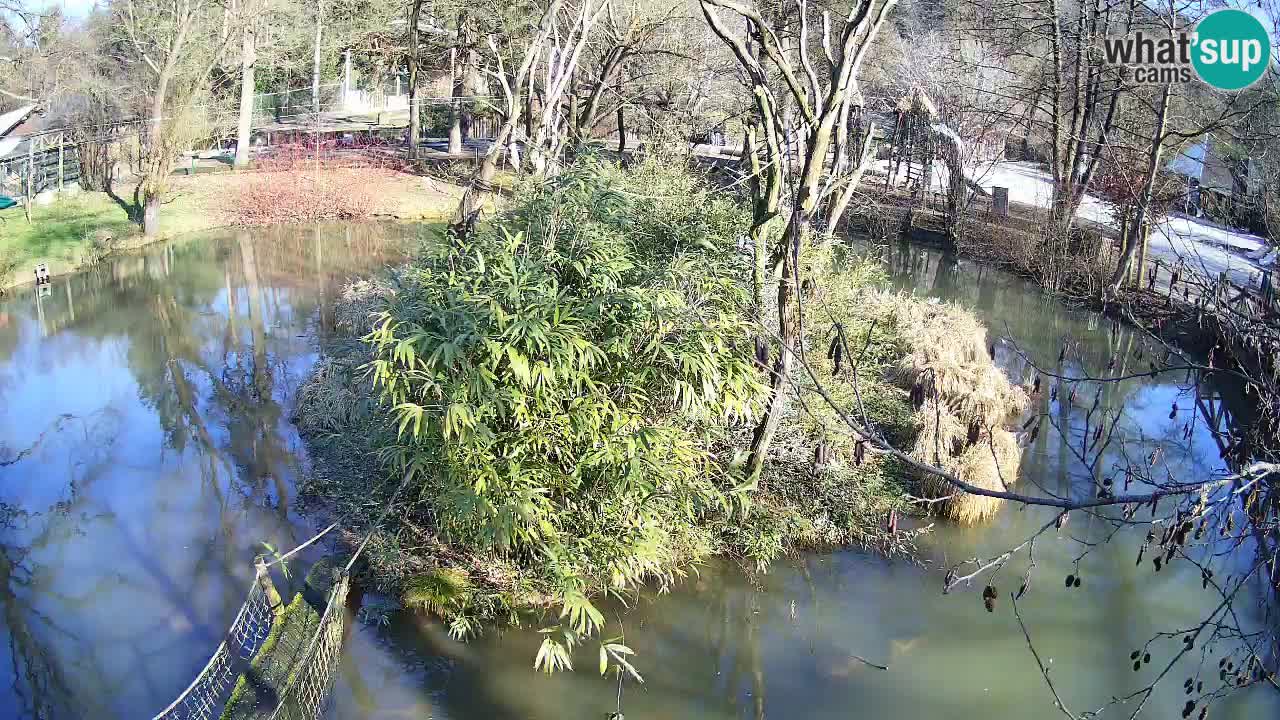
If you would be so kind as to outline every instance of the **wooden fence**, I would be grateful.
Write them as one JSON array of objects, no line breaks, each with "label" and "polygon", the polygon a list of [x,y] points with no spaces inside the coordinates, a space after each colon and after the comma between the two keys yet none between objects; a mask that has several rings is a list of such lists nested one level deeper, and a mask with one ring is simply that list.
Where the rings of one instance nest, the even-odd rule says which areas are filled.
[{"label": "wooden fence", "polygon": [[32,136],[24,150],[0,160],[0,193],[16,198],[34,197],[45,191],[63,191],[71,184],[80,182],[79,154],[77,146],[66,142],[64,134],[60,133]]}]

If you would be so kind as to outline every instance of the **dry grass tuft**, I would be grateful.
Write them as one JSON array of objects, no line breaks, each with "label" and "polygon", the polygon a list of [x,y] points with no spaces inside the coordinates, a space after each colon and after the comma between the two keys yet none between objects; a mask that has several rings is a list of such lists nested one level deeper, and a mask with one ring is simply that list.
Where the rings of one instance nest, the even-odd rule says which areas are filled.
[{"label": "dry grass tuft", "polygon": [[916,412],[912,420],[919,430],[910,455],[919,461],[939,466],[945,465],[950,458],[962,452],[967,445],[968,428],[944,405],[940,405],[930,398]]},{"label": "dry grass tuft", "polygon": [[[908,351],[890,374],[891,380],[904,389],[912,389],[918,405],[914,418],[918,433],[910,455],[920,462],[943,468],[968,483],[991,490],[1003,490],[1016,482],[1021,450],[1007,425],[1029,404],[1027,394],[1007,378],[990,357],[986,329],[970,312],[950,303],[926,302],[900,295],[878,293],[868,298],[881,316],[893,319]],[[964,524],[978,522],[991,518],[1002,504],[1002,500],[964,493],[936,475],[924,473],[918,480],[920,493],[931,499],[943,499],[933,506],[943,515]]]},{"label": "dry grass tuft", "polygon": [[371,384],[359,369],[347,360],[326,356],[319,361],[313,373],[298,391],[296,410],[292,421],[306,434],[320,434],[339,433],[353,427],[358,427],[367,423],[375,403]]},{"label": "dry grass tuft", "polygon": [[368,429],[377,403],[377,396],[370,377],[362,367],[369,359],[367,348],[357,339],[372,330],[373,314],[384,307],[387,299],[395,290],[381,278],[372,280],[358,279],[343,287],[342,297],[335,310],[336,324],[343,334],[343,340],[335,339],[310,376],[298,390],[294,421],[305,434],[320,435],[339,433],[356,428]]},{"label": "dry grass tuft", "polygon": [[[963,452],[949,460],[943,468],[967,482],[990,490],[1005,491],[1016,481],[1022,450],[1011,432],[999,429],[965,448]],[[934,475],[928,475],[921,483],[933,497],[951,497],[941,505],[947,517],[964,524],[972,524],[992,519],[1005,502],[996,498],[956,491],[954,487]]]},{"label": "dry grass tuft", "polygon": [[335,314],[338,328],[354,337],[363,336],[372,330],[372,319],[374,314],[385,307],[385,302],[394,292],[391,286],[381,278],[369,279],[357,279],[344,286],[341,300],[336,307]]}]

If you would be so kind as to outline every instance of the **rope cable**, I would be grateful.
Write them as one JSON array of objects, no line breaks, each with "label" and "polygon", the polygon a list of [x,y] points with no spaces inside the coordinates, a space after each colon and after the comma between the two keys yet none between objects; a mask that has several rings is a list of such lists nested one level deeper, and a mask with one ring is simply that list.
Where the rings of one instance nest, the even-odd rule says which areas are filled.
[{"label": "rope cable", "polygon": [[277,557],[276,559],[269,563],[265,563],[266,568],[282,563],[290,557],[316,542],[321,538],[339,525],[339,522],[334,522],[323,530],[305,542],[286,553]]},{"label": "rope cable", "polygon": [[355,552],[350,559],[344,569],[344,574],[348,573],[371,539],[373,535],[379,528],[389,513],[395,506],[395,502],[413,475],[413,469],[406,470],[403,480],[389,499],[386,506],[380,515],[370,526],[367,533]]}]

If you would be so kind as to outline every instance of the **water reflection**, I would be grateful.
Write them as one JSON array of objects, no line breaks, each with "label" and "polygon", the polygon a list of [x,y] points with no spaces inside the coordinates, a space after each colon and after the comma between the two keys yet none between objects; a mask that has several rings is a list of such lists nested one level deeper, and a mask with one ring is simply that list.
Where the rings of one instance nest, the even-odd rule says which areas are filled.
[{"label": "water reflection", "polygon": [[[1024,553],[994,578],[1003,598],[994,614],[982,610],[982,583],[942,596],[942,566],[969,558],[992,556],[1029,537],[1055,517],[1051,510],[1007,508],[987,527],[939,527],[923,540],[924,568],[857,552],[807,555],[777,564],[764,576],[715,562],[666,596],[645,595],[633,609],[614,608],[647,684],[625,687],[621,707],[629,718],[1045,718],[1059,715],[1006,600],[1031,562]],[[1077,512],[1067,527],[1036,542],[1032,588],[1019,607],[1067,705],[1077,712],[1094,709],[1151,681],[1154,672],[1133,672],[1128,653],[1158,633],[1196,624],[1218,603],[1213,590],[1201,591],[1198,569],[1182,561],[1157,574],[1135,563],[1140,535],[1099,544],[1113,529],[1107,518]],[[402,612],[388,628],[358,627],[353,631],[336,692],[337,718],[603,718],[617,709],[617,686],[596,675],[595,646],[576,657],[577,671],[545,678],[530,667],[541,637],[530,631],[493,632],[467,645],[451,642],[437,623]],[[1049,389],[1036,400],[1060,428],[1041,432],[1023,460],[1023,486],[1070,497],[1092,497],[1098,478],[1160,446],[1167,466],[1186,476],[1222,472],[1222,442],[1238,406],[1234,388],[1165,375],[1147,381],[1083,387],[1077,404],[1051,402]],[[1155,349],[1136,333],[1089,312],[1072,312],[1015,277],[908,245],[889,247],[884,258],[899,288],[972,306],[997,336],[997,361],[1017,377],[1030,376],[1024,356],[1061,373],[1100,372],[1114,359],[1120,372],[1146,365]],[[1280,706],[1271,690],[1258,687],[1212,707],[1212,718],[1273,717]],[[1099,408],[1118,420],[1117,441],[1093,453],[1079,453],[1086,413],[1099,389]],[[1177,717],[1185,700],[1178,683],[1196,668],[1188,661],[1180,665],[1146,708],[1145,717]],[[1246,552],[1212,560],[1220,578],[1251,559]],[[1256,626],[1261,610],[1241,604],[1241,623]],[[1153,655],[1169,659],[1175,639],[1153,645]],[[1083,577],[1081,589],[1065,590],[1062,580],[1069,572]],[[1127,718],[1133,704],[1106,713]],[[1217,672],[1211,655],[1205,686]],[[1182,409],[1175,419],[1167,418],[1174,403]]]},{"label": "water reflection", "polygon": [[[287,417],[293,393],[315,360],[315,337],[332,329],[334,292],[344,278],[383,261],[396,245],[389,230],[330,228],[243,233],[171,244],[56,282],[45,298],[28,287],[0,305],[0,666],[12,676],[0,691],[1,715],[25,718],[148,717],[191,681],[240,604],[259,541],[289,547],[310,533],[292,494],[306,455]],[[711,564],[667,596],[642,598],[631,611],[615,608],[647,684],[625,687],[621,707],[631,718],[894,717],[913,718],[1046,718],[1056,713],[1008,607],[984,613],[976,587],[942,597],[940,564],[1001,551],[1046,523],[1047,511],[1010,509],[985,528],[940,527],[925,540],[926,569],[855,552],[799,556],[755,577],[721,564]],[[542,678],[530,666],[540,636],[530,632],[492,632],[470,644],[455,643],[428,618],[400,613],[389,628],[353,628],[335,694],[335,718],[603,718],[618,707],[617,686],[595,675],[594,647],[577,658],[578,672]],[[1083,515],[1036,546],[1037,582],[1021,607],[1069,705],[1088,710],[1148,679],[1130,670],[1127,653],[1156,632],[1198,621],[1213,601],[1183,562],[1158,575],[1134,565],[1138,537],[1084,551],[1072,538],[1094,541],[1110,531],[1105,518]],[[1181,473],[1221,472],[1223,442],[1240,405],[1234,388],[1163,376],[1144,383],[1102,386],[1101,406],[1117,412],[1128,442],[1097,454],[1092,472],[1075,455],[1088,399],[1073,406],[1037,399],[1064,432],[1042,432],[1026,456],[1024,482],[1061,495],[1086,496],[1098,474],[1158,446]],[[885,255],[898,286],[973,306],[998,336],[997,359],[1016,375],[1029,373],[1020,352],[1059,370],[1099,372],[1114,358],[1122,371],[1145,365],[1153,351],[1137,334],[1089,313],[1071,312],[1010,276],[906,245]],[[1264,688],[1214,708],[1212,717],[1261,717],[1278,709]],[[1147,707],[1149,717],[1172,717],[1184,700],[1175,683],[1181,674]],[[1014,588],[1027,563],[1024,556],[997,579],[1003,593]],[[1067,592],[1059,579],[1070,571],[1083,575],[1084,588]],[[1240,557],[1216,560],[1223,576]],[[1064,337],[1071,350],[1058,362]]]},{"label": "water reflection", "polygon": [[0,304],[0,667],[13,677],[0,685],[0,715],[22,718],[149,717],[188,684],[216,646],[249,585],[251,557],[264,541],[288,548],[310,533],[293,507],[293,487],[303,469],[304,449],[288,417],[292,395],[316,358],[316,336],[332,328],[332,300],[344,278],[399,255],[405,230],[371,226],[234,232],[168,244],[54,282],[49,294],[25,287]]}]

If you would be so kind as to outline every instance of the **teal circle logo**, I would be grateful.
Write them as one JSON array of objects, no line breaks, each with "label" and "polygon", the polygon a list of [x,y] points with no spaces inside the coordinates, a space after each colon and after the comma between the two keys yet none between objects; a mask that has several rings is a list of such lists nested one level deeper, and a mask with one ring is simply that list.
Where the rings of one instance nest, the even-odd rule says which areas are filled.
[{"label": "teal circle logo", "polygon": [[1222,9],[1209,14],[1197,26],[1192,42],[1192,64],[1199,77],[1209,85],[1222,90],[1239,90],[1250,86],[1262,76],[1271,62],[1271,44],[1268,32],[1260,20],[1247,12],[1234,9]]}]

